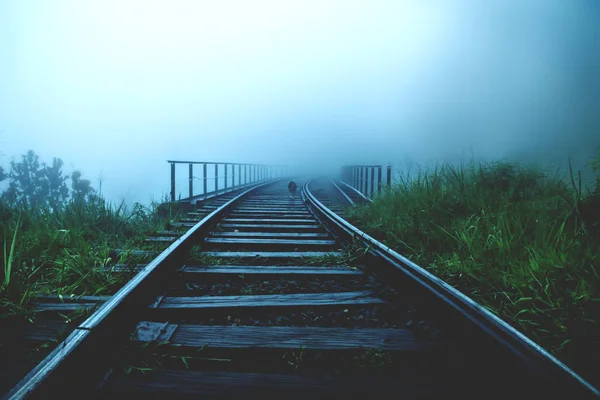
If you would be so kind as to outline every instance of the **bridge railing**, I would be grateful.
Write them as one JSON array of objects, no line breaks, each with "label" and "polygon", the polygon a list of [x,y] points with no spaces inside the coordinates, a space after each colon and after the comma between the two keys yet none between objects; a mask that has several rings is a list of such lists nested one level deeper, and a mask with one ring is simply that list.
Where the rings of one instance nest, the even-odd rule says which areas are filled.
[{"label": "bridge railing", "polygon": [[[382,190],[382,173],[383,167],[380,165],[350,165],[342,167],[341,180],[345,183],[351,186],[369,198],[373,198],[377,190],[378,195]],[[386,169],[386,185],[391,187],[391,166],[388,165]]]},{"label": "bridge railing", "polygon": [[[171,174],[171,184],[170,197],[172,202],[176,201],[176,164],[187,164],[188,168],[188,198],[181,199],[181,194],[179,200],[187,200],[204,195],[216,194],[266,180],[284,176],[288,173],[289,167],[276,165],[221,162],[189,161],[167,160],[170,164]],[[199,186],[194,185],[195,180],[199,180]],[[197,186],[202,190],[194,191]]]}]

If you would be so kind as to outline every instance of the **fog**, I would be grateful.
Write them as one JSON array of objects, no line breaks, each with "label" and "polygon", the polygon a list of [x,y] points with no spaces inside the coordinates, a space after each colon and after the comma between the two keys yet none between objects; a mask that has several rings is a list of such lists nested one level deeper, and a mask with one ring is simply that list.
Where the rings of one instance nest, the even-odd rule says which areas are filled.
[{"label": "fog", "polygon": [[408,163],[455,162],[472,159],[492,160],[506,158],[538,162],[565,162],[570,156],[580,168],[600,141],[600,2],[595,0],[399,1],[195,1],[97,1],[25,1],[0,2],[0,165],[7,167],[11,159],[33,149],[45,162],[60,156],[67,172],[77,168],[98,188],[98,177],[103,177],[103,193],[108,199],[146,202],[169,192],[169,160],[221,161],[309,166],[312,171],[336,171],[342,164],[390,163],[398,170]]}]

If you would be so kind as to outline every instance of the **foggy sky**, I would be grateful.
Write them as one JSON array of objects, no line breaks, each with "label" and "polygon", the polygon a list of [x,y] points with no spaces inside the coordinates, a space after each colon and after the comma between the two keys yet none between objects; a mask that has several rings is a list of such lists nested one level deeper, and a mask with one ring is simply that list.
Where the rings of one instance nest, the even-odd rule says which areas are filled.
[{"label": "foggy sky", "polygon": [[175,159],[311,165],[325,171],[347,163],[392,163],[395,167],[407,162],[456,161],[467,158],[495,159],[504,157],[563,161],[570,155],[583,160],[600,140],[600,3],[594,0],[400,1],[193,1],[99,1],[1,1],[0,7],[0,164],[6,167],[11,159],[33,148],[44,161],[62,157],[68,171],[77,168],[96,186],[101,173],[105,196],[145,202],[169,191],[168,159]]}]

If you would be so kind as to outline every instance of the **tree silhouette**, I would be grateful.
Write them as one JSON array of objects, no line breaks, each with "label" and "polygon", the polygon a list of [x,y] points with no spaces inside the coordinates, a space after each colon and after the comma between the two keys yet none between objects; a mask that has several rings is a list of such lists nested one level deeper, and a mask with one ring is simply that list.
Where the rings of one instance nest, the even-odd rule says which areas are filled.
[{"label": "tree silhouette", "polygon": [[82,200],[96,192],[91,186],[91,182],[86,179],[81,179],[81,172],[76,170],[72,173],[71,177],[72,183],[72,189],[73,191],[72,196],[74,200]]},{"label": "tree silhouette", "polygon": [[40,163],[39,158],[31,149],[22,157],[21,162],[12,161],[10,171],[8,177],[10,181],[8,189],[2,194],[2,199],[11,203],[27,206],[33,208],[44,206],[49,206],[54,208],[62,204],[68,199],[69,191],[66,182],[67,178],[63,174],[62,168],[63,164],[62,160],[54,158],[51,167],[44,163]]},{"label": "tree silhouette", "polygon": [[52,166],[45,166],[42,173],[43,179],[41,183],[44,187],[44,192],[46,195],[48,201],[57,204],[62,204],[69,198],[69,190],[66,184],[67,177],[63,175],[62,169],[63,163],[61,159],[55,158],[53,160]]}]

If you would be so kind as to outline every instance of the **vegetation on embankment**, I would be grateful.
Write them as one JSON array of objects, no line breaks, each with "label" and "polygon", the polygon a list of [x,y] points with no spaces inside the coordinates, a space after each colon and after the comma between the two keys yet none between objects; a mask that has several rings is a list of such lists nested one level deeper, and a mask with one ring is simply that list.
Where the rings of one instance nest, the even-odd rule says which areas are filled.
[{"label": "vegetation on embankment", "polygon": [[368,233],[396,249],[419,265],[443,279],[514,326],[596,384],[600,383],[593,373],[600,359],[600,154],[590,165],[598,176],[595,187],[590,190],[582,189],[578,176],[569,171],[563,179],[557,174],[547,174],[518,164],[502,163],[456,167],[445,165],[411,179],[407,179],[376,199],[373,204],[359,207],[349,212],[349,218]]},{"label": "vegetation on embankment", "polygon": [[118,247],[123,249],[143,247],[145,236],[165,228],[165,222],[172,218],[171,210],[152,204],[149,208],[137,203],[129,211],[123,202],[117,205],[108,202],[92,188],[89,180],[82,179],[80,172],[76,171],[69,176],[63,175],[61,159],[54,159],[51,166],[41,163],[34,152],[30,151],[18,161],[13,161],[9,171],[0,170],[0,181],[8,181],[8,188],[0,194],[0,249],[2,262],[0,292],[0,318],[17,314],[31,316],[29,306],[31,298],[37,294],[98,295],[111,293],[129,277],[105,272],[105,266],[113,264],[118,260],[111,260],[111,251]]}]

